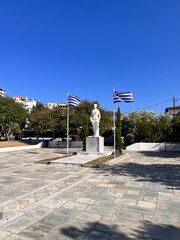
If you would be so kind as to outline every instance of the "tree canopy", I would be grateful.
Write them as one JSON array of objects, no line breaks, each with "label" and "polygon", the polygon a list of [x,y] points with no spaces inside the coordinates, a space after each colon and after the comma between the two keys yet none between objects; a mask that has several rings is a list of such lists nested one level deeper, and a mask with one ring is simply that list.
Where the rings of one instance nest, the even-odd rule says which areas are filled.
[{"label": "tree canopy", "polygon": [[[92,126],[89,120],[94,103],[97,103],[99,109],[101,113],[100,130],[100,134],[103,135],[107,131],[112,130],[112,114],[104,109],[100,107],[99,103],[97,101],[93,102],[90,102],[86,100],[76,107],[69,107],[69,134],[72,136],[77,136],[75,135],[81,136],[82,141],[88,134],[92,135]],[[50,129],[54,132],[54,137],[66,138],[67,132],[67,107],[56,107],[50,110],[39,104],[32,110],[33,111],[29,114],[30,128],[32,129],[38,134],[36,135],[42,134],[46,129]]]},{"label": "tree canopy", "polygon": [[19,104],[17,103],[11,98],[5,97],[7,98],[1,97],[0,98],[0,131],[2,136],[3,136],[9,140],[11,135],[14,131],[15,134],[17,132],[24,127],[25,121],[27,115],[27,111]]},{"label": "tree canopy", "polygon": [[35,132],[37,137],[40,135],[42,135],[48,130],[54,131],[55,123],[55,122],[52,116],[51,115],[51,110],[42,106],[38,104],[37,107],[35,107],[29,115],[30,126],[29,127]]},{"label": "tree canopy", "polygon": [[161,115],[157,115],[153,112],[145,111],[135,111],[133,112],[128,114],[122,121],[122,133],[125,137],[130,134],[134,137],[134,141],[137,142],[142,142],[140,141],[149,142],[155,142],[176,141],[180,141],[179,131],[179,126],[180,116],[177,115],[176,117],[171,116],[167,114]]},{"label": "tree canopy", "polygon": [[[27,116],[29,121],[28,128],[30,130],[34,130],[37,136],[42,135],[48,130],[52,132],[55,137],[67,138],[67,107],[58,107],[51,109],[46,108],[40,103],[29,113],[19,104],[15,102],[12,98],[5,97],[7,98],[0,97],[0,136],[3,136],[9,140],[12,133],[16,133],[25,128],[26,120]],[[139,142],[143,141],[148,142],[162,142],[166,141],[175,142],[180,142],[180,114],[173,116],[167,114],[157,115],[155,113],[147,111],[135,111],[128,114],[126,116],[121,122],[118,119],[122,117],[118,107],[117,121],[117,128],[116,135],[118,139],[122,135],[125,139],[126,144],[130,144],[134,142]],[[97,101],[89,102],[88,100],[84,100],[76,107],[69,107],[69,114],[70,118],[69,131],[70,136],[80,136],[84,143],[86,136],[93,134],[92,125],[89,119],[93,108],[94,103],[96,103],[101,113],[100,130],[100,136],[108,136],[112,134],[113,120],[112,113],[103,109]]]}]

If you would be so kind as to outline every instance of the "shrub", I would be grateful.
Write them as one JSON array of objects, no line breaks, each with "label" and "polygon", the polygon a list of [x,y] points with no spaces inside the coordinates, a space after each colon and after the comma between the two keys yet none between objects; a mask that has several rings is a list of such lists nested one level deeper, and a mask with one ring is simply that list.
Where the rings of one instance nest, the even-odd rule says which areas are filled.
[{"label": "shrub", "polygon": [[125,142],[126,146],[130,145],[134,143],[134,140],[135,138],[133,134],[130,133],[126,135]]}]

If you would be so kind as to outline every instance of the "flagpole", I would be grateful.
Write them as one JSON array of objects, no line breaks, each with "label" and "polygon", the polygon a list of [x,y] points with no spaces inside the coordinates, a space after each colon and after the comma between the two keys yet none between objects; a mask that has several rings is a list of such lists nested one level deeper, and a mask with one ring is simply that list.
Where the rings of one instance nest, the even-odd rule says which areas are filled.
[{"label": "flagpole", "polygon": [[[69,148],[68,150],[69,146],[69,105],[67,100],[67,155],[68,157],[68,152]],[[68,94],[68,100],[69,98],[69,92]]]},{"label": "flagpole", "polygon": [[[116,132],[115,126],[116,128],[115,123],[115,102],[114,104],[114,110],[113,114],[114,126],[114,159],[116,156],[115,149],[116,151],[115,146]],[[114,97],[115,88],[113,90],[113,95]],[[114,102],[114,101],[113,100],[113,102]]]},{"label": "flagpole", "polygon": [[132,92],[118,92],[116,91],[115,93],[115,87],[113,91],[113,95],[114,111],[114,117],[113,115],[114,119],[114,159],[116,155],[115,153],[116,147],[116,130],[115,115],[115,103],[120,102],[125,102],[125,103],[129,102],[133,102],[133,99]]}]

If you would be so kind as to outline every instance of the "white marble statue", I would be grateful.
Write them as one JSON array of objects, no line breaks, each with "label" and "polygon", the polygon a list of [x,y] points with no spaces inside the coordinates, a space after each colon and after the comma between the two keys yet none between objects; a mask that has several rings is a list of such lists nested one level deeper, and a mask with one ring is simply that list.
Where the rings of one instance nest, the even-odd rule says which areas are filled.
[{"label": "white marble statue", "polygon": [[94,109],[92,110],[90,119],[92,123],[94,136],[97,137],[99,137],[99,125],[101,117],[100,112],[97,108],[97,104],[94,104]]}]

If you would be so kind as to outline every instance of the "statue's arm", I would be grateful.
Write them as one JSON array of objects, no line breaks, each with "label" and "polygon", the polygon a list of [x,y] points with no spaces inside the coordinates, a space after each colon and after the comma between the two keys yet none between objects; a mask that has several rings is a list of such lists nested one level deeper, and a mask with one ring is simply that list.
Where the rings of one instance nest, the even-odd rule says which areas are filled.
[{"label": "statue's arm", "polygon": [[91,111],[91,114],[90,119],[93,124],[93,113]]},{"label": "statue's arm", "polygon": [[101,118],[100,110],[99,113],[99,122]]}]

